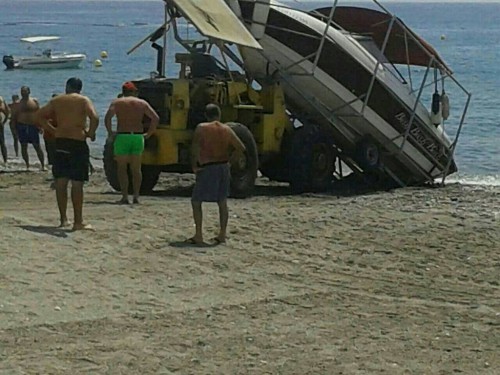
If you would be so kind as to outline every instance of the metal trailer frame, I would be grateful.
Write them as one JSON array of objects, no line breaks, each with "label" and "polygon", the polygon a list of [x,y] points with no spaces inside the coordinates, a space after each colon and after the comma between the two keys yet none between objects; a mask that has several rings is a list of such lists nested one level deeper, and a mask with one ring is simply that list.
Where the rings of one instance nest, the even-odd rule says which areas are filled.
[{"label": "metal trailer frame", "polygon": [[[378,8],[390,17],[390,23],[380,53],[385,54],[391,32],[396,25],[405,31],[406,53],[408,57],[408,36],[425,52],[431,60],[425,71],[420,87],[411,92],[417,93],[415,105],[411,112],[411,117],[406,131],[398,136],[404,138],[399,150],[400,154],[410,134],[411,129],[415,122],[416,110],[422,96],[424,88],[437,83],[436,79],[427,84],[427,78],[431,69],[439,69],[441,73],[441,80],[448,78],[465,94],[466,99],[455,135],[451,142],[449,160],[443,171],[441,184],[444,184],[452,162],[470,103],[472,94],[427,50],[413,34],[407,26],[403,23],[377,0],[371,0]],[[325,22],[326,26],[320,38],[320,44],[317,51],[285,67],[271,63],[280,73],[282,78],[299,75],[314,75],[330,26],[347,32],[339,25],[333,22],[333,18],[337,7],[341,0],[332,0],[333,4],[330,13]],[[377,78],[377,73],[383,63],[378,60],[373,72],[373,76],[367,93],[340,107],[329,109],[314,98],[307,98],[330,122],[343,121],[342,115],[338,113],[340,109],[351,105],[354,101],[363,100],[363,108],[359,116],[364,116],[364,112],[372,93],[375,82]],[[315,57],[312,71],[305,73],[291,73],[290,69],[308,59]],[[343,155],[342,150],[338,150],[341,158],[354,172],[359,169],[353,164],[353,160]],[[424,148],[420,146],[420,151],[426,154],[434,164],[441,164]],[[306,13],[310,13],[303,10],[286,5],[273,4],[272,6],[295,10]],[[406,186],[390,170],[385,171],[401,185]],[[407,62],[410,84],[413,90],[413,83],[409,64]],[[428,182],[433,183],[435,179],[429,174],[432,170],[427,173]],[[254,3],[269,4],[267,1],[257,0]],[[285,30],[293,34],[304,34],[289,30]],[[443,129],[445,124],[443,119]]]}]

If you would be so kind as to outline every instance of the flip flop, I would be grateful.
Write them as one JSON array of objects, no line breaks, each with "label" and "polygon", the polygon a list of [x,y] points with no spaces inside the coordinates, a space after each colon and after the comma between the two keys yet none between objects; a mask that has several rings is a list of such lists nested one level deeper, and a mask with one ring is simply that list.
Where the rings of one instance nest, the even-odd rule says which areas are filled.
[{"label": "flip flop", "polygon": [[91,227],[93,226],[89,224],[85,224],[81,227],[75,227],[73,224],[72,230],[73,232],[78,231],[95,231],[94,227]]},{"label": "flip flop", "polygon": [[227,243],[226,242],[226,240],[221,240],[217,237],[215,237],[211,239],[213,240],[211,241],[214,241],[216,245],[223,244]]},{"label": "flip flop", "polygon": [[193,245],[200,246],[204,245],[204,242],[198,242],[192,237],[190,238],[189,238],[183,241],[186,245],[187,244]]}]

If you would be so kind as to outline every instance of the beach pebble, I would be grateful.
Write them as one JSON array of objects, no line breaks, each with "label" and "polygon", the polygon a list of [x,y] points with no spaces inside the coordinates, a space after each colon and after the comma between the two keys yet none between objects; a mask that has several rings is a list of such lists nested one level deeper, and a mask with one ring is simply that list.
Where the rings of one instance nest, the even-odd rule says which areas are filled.
[{"label": "beach pebble", "polygon": [[56,307],[55,305],[54,310],[59,311],[61,311],[61,307],[57,306]]}]

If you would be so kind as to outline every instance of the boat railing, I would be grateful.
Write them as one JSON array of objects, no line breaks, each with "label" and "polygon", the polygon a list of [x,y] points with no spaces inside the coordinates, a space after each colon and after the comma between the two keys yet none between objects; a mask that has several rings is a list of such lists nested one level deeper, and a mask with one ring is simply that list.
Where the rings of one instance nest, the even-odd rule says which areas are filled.
[{"label": "boat railing", "polygon": [[[385,55],[391,33],[396,26],[404,30],[405,43],[407,47],[406,53],[408,57],[408,38],[420,48],[429,58],[429,63],[425,69],[422,80],[418,88],[414,90],[409,58],[407,64],[410,84],[411,88],[410,92],[415,98],[414,104],[409,109],[410,118],[405,130],[396,138],[402,138],[398,153],[403,153],[403,149],[407,141],[412,135],[412,128],[416,125],[417,112],[423,103],[422,99],[425,88],[436,84],[438,80],[450,79],[465,95],[466,99],[455,134],[451,139],[446,166],[428,150],[417,142],[415,144],[423,154],[432,161],[434,166],[439,165],[442,170],[442,184],[443,184],[451,166],[458,141],[465,122],[466,113],[470,104],[471,94],[453,75],[421,42],[412,31],[393,14],[376,0],[370,0],[389,17],[389,25],[386,32],[380,52]],[[321,16],[326,24],[321,36],[313,38],[320,41],[316,51],[286,66],[276,66],[282,77],[302,75],[314,75],[318,65],[328,34],[329,28],[333,27],[338,30],[348,32],[334,21],[335,12],[341,0],[334,0],[327,18],[323,13]],[[339,114],[340,109],[348,107],[353,108],[354,103],[363,101],[362,110],[347,116],[356,116],[365,117],[365,112],[371,97],[379,72],[383,66],[383,62],[377,59],[367,92],[337,108],[332,109],[325,106],[319,111],[330,121],[345,121],[340,117],[347,117]],[[312,61],[312,67],[310,71],[299,73],[291,69],[305,61]],[[429,73],[433,68],[440,71],[441,77],[428,82]],[[310,12],[287,5],[274,4],[271,6],[286,8],[306,13]],[[432,171],[423,171],[430,183],[436,178],[431,176]],[[318,107],[318,100],[314,97],[315,106]],[[445,143],[442,139],[437,138],[438,142]],[[296,91],[305,95],[302,89]],[[256,0],[256,2],[266,3],[268,2]],[[287,30],[292,33],[298,33],[293,30]],[[443,129],[446,123],[443,119]]]}]

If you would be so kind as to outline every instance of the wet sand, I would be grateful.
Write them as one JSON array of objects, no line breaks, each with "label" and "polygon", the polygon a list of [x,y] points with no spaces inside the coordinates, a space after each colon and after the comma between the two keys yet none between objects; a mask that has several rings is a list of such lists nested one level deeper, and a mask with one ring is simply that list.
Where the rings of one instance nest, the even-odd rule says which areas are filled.
[{"label": "wet sand", "polygon": [[[120,199],[107,184],[101,172],[94,174],[86,188],[84,215],[96,232],[73,232],[56,228],[59,223],[54,193],[49,187],[48,173],[37,172],[23,173],[12,169],[0,174],[0,374],[452,374],[500,374],[500,187],[449,185],[443,188],[411,188],[353,196],[329,194],[289,195],[287,187],[260,180],[254,198],[230,201],[229,238],[227,244],[197,248],[181,243],[193,233],[189,196],[194,178],[189,175],[163,175],[154,195],[143,198],[140,206],[122,206],[114,203]],[[204,204],[206,241],[216,234],[218,216],[216,205]]]}]

